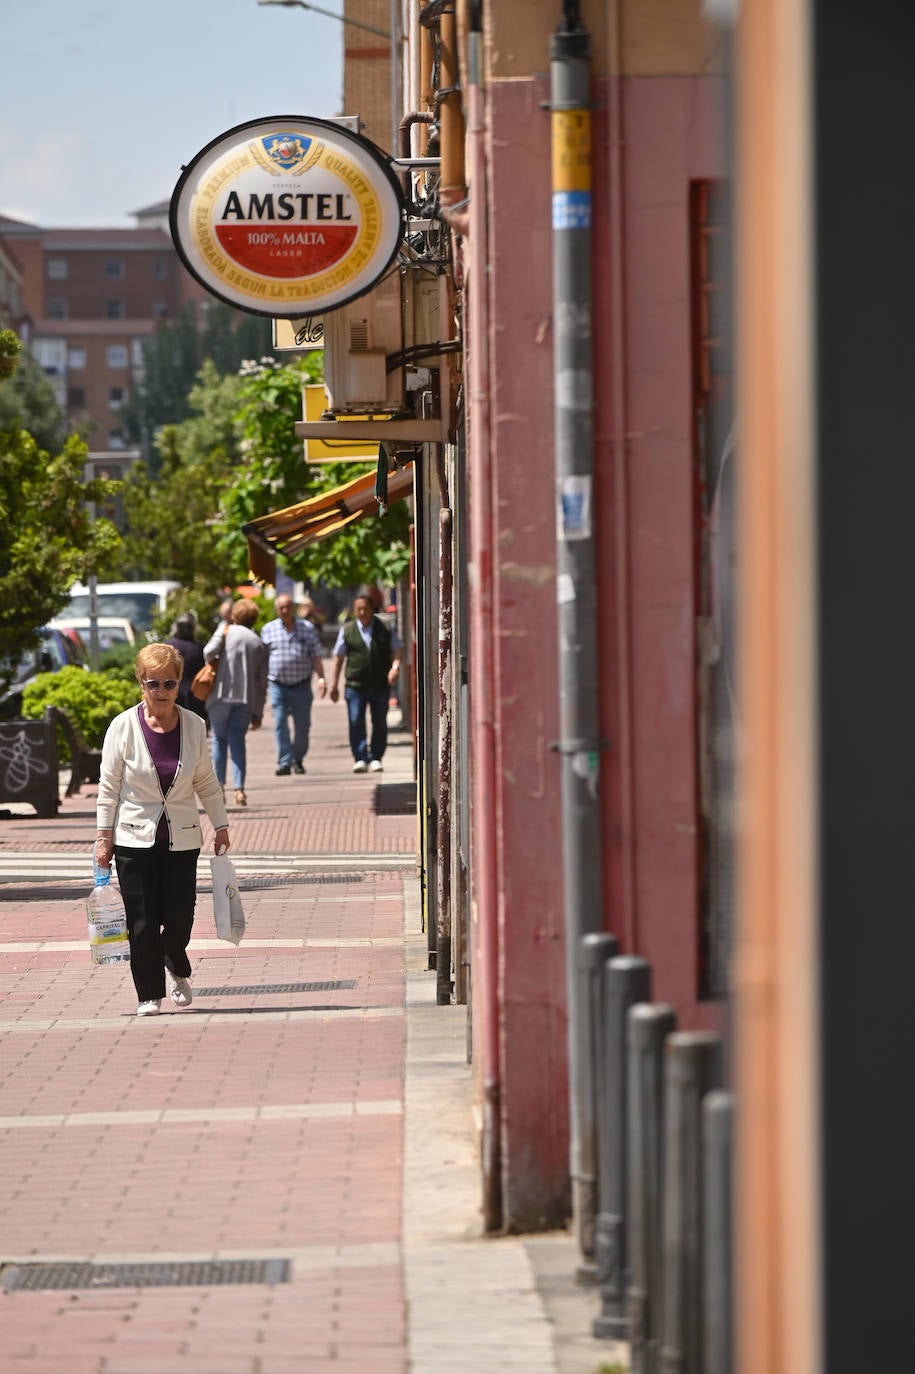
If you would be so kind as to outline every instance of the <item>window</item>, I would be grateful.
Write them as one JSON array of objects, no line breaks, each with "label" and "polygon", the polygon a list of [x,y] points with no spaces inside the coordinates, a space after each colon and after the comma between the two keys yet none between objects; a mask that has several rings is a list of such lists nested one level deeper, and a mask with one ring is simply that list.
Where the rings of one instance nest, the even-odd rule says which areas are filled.
[{"label": "window", "polygon": [[86,351],[85,347],[79,346],[73,346],[69,348],[67,358],[67,365],[70,370],[83,370],[86,366]]},{"label": "window", "polygon": [[47,303],[47,318],[62,320],[68,318],[68,308],[67,301],[61,298],[50,298]]},{"label": "window", "polygon": [[63,258],[48,258],[46,262],[46,275],[49,280],[65,280],[68,276],[68,261]]},{"label": "window", "polygon": [[142,371],[144,367],[144,358],[143,339],[136,338],[131,341],[131,364],[134,369]]},{"label": "window", "polygon": [[33,356],[46,375],[50,376],[63,375],[65,371],[67,354],[65,340],[35,337],[31,350]]},{"label": "window", "polygon": [[84,388],[73,387],[67,389],[67,410],[72,411],[85,408],[86,400],[86,393]]},{"label": "window", "polygon": [[167,278],[169,266],[167,258],[159,257],[153,260],[153,277],[157,280],[163,280]]},{"label": "window", "polygon": [[115,258],[116,259],[106,259],[104,267],[104,274],[106,278],[113,279],[123,279],[126,275],[126,268],[123,260]]},{"label": "window", "polygon": [[126,446],[126,441],[122,432],[118,430],[109,432],[109,437],[108,446],[110,450],[123,450]]},{"label": "window", "polygon": [[108,398],[110,408],[116,409],[123,405],[125,398],[125,388],[119,386],[109,387]]},{"label": "window", "polygon": [[122,319],[126,318],[126,309],[124,301],[119,299],[107,299],[105,303],[105,317],[108,319]]},{"label": "window", "polygon": [[113,370],[117,370],[126,369],[128,365],[128,351],[126,345],[110,345],[106,351],[106,358],[108,367]]}]

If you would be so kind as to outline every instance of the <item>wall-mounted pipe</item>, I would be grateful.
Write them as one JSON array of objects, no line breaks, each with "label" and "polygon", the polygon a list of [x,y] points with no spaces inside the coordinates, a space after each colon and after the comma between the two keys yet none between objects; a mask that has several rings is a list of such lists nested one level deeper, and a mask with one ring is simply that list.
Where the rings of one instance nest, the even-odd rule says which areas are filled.
[{"label": "wall-mounted pipe", "polygon": [[482,34],[475,31],[468,36],[467,139],[470,188],[469,217],[469,264],[466,299],[468,319],[468,411],[470,487],[470,686],[474,724],[473,811],[473,909],[479,977],[473,993],[474,1016],[479,1020],[483,1109],[482,1142],[483,1208],[485,1229],[492,1231],[502,1226],[500,1027],[498,984],[499,947],[496,824],[495,681],[494,666],[492,469],[490,451],[489,330],[486,195],[482,79]]},{"label": "wall-mounted pipe", "polygon": [[593,483],[594,405],[592,342],[590,37],[577,19],[577,6],[572,5],[551,43],[551,80],[555,483],[557,508],[557,575],[559,694],[563,858],[569,1075],[570,1165],[574,1225],[584,1261],[594,1269],[596,1196],[593,1075],[586,1017],[577,994],[577,957],[583,935],[600,930],[603,922],[601,851],[597,657],[593,650],[597,637]]}]

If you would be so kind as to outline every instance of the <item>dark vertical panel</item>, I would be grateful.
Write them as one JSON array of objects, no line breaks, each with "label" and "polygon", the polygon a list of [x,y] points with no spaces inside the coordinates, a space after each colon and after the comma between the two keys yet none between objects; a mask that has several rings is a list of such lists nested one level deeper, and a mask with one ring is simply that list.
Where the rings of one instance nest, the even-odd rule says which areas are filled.
[{"label": "dark vertical panel", "polygon": [[815,278],[818,385],[820,768],[822,896],[822,1053],[825,1372],[915,1370],[913,1223],[915,1219],[915,1142],[913,1076],[915,1072],[915,338],[915,157],[915,11],[903,0],[853,4],[845,0],[813,0],[816,230]]}]

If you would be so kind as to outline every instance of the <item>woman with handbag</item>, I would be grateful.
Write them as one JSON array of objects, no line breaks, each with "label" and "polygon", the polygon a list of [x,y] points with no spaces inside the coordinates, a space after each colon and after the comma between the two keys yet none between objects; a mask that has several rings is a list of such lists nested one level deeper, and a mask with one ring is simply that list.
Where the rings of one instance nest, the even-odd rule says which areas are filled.
[{"label": "woman with handbag", "polygon": [[142,690],[141,703],[117,715],[108,727],[103,744],[97,802],[96,866],[108,869],[114,856],[127,919],[131,971],[138,998],[137,1016],[158,1015],[168,973],[175,1006],[191,1005],[190,966],[187,953],[194,917],[197,861],[202,843],[198,798],[214,827],[214,854],[224,853],[230,848],[224,800],[211,764],[204,721],[176,704],[183,663],[181,656],[172,646],[157,643],[144,646],[137,655],[135,673]]},{"label": "woman with handbag", "polygon": [[220,786],[225,788],[228,759],[231,754],[236,806],[248,805],[245,790],[246,770],[246,735],[248,728],[259,729],[262,719],[267,687],[268,651],[251,627],[257,620],[257,607],[253,601],[243,598],[234,603],[230,622],[218,629],[204,648],[204,656],[208,664],[218,663],[214,686],[205,702],[212,732],[213,767]]}]

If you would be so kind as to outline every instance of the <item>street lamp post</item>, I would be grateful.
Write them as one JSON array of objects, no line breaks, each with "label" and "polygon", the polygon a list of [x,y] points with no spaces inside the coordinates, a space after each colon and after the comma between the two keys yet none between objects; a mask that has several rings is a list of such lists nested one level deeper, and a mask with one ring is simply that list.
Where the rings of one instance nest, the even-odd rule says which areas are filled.
[{"label": "street lamp post", "polygon": [[335,19],[339,22],[362,29],[383,38],[390,39],[391,35],[388,31],[361,21],[301,0],[258,0],[258,5],[278,5],[284,7],[298,7],[306,10],[310,10]]}]

